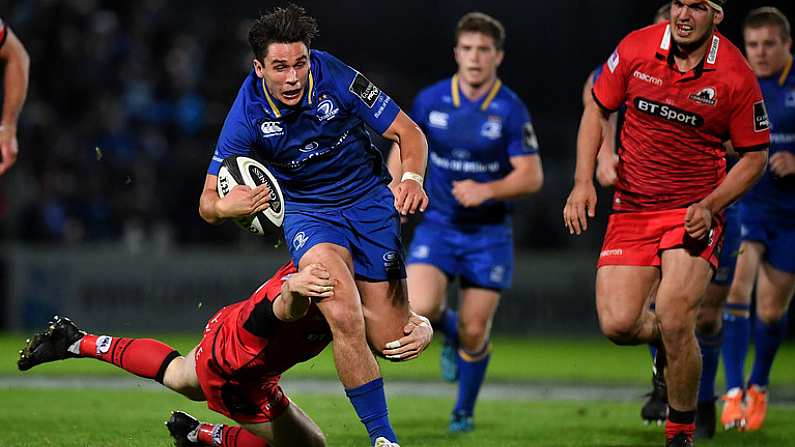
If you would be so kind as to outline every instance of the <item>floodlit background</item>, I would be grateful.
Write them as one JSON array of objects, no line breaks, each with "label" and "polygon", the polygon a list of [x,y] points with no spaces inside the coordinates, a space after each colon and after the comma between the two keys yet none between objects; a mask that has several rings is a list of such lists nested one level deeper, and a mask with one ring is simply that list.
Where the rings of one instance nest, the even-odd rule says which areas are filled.
[{"label": "floodlit background", "polygon": [[[31,57],[31,83],[19,127],[19,161],[0,181],[0,413],[6,446],[170,446],[162,423],[172,409],[184,409],[213,422],[222,420],[203,406],[158,390],[155,384],[131,380],[122,370],[87,359],[44,365],[24,375],[16,371],[16,352],[34,330],[40,330],[53,314],[68,315],[90,331],[161,338],[185,353],[195,344],[206,319],[221,306],[245,297],[288,258],[287,250],[247,234],[229,222],[217,228],[202,222],[196,209],[206,169],[226,113],[252,63],[246,37],[251,20],[277,3],[266,1],[107,0],[0,0],[0,16],[24,42]],[[452,55],[454,25],[463,14],[477,9],[499,18],[507,29],[506,57],[498,75],[525,101],[532,115],[541,147],[546,184],[539,194],[517,201],[514,222],[516,261],[513,287],[506,292],[496,316],[493,359],[477,410],[478,431],[464,437],[452,437],[445,431],[456,388],[439,380],[437,342],[419,360],[406,365],[382,364],[393,422],[404,446],[660,446],[662,429],[640,425],[639,410],[650,381],[650,360],[645,348],[617,348],[599,335],[594,308],[594,267],[607,218],[611,191],[601,190],[597,217],[586,235],[576,238],[564,231],[561,214],[572,181],[583,81],[629,31],[649,24],[661,0],[475,0],[299,1],[320,23],[320,35],[312,46],[329,51],[362,72],[408,110],[418,90],[456,71]],[[328,351],[287,373],[285,389],[324,429],[331,445],[365,445],[366,437],[342,392]],[[788,342],[780,350],[772,376],[771,406],[766,431],[750,435],[720,434],[709,446],[790,445],[795,434],[795,348]],[[764,2],[729,0],[722,32],[740,46],[740,21],[750,8],[775,4],[795,22],[795,4],[790,0]]]}]

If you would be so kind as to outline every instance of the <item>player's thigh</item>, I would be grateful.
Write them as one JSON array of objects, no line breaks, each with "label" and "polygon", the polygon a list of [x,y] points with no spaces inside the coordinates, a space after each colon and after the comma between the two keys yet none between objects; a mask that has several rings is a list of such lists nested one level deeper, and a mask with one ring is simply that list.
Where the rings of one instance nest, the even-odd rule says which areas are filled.
[{"label": "player's thigh", "polygon": [[473,287],[463,288],[459,295],[460,299],[458,314],[459,314],[459,338],[464,348],[470,351],[477,351],[488,338],[491,331],[492,321],[500,300],[501,294],[496,290]]},{"label": "player's thigh", "polygon": [[325,438],[319,426],[305,413],[296,404],[291,402],[287,409],[273,421],[253,424],[247,423],[240,423],[241,427],[262,438],[275,447],[288,446],[296,446],[319,447],[325,446]]},{"label": "player's thigh", "polygon": [[759,271],[756,287],[756,294],[757,302],[756,309],[758,318],[766,323],[772,323],[779,320],[787,311],[795,289],[795,274],[777,269],[768,263],[763,261]]},{"label": "player's thigh", "polygon": [[356,282],[362,301],[367,339],[373,349],[380,353],[385,349],[386,343],[399,339],[404,335],[403,328],[408,322],[410,312],[405,280],[395,280],[374,282],[361,280],[357,280]]},{"label": "player's thigh", "polygon": [[176,357],[167,367],[163,379],[163,385],[174,391],[184,395],[192,400],[199,401],[204,401],[205,397],[201,389],[196,371],[195,354],[197,348],[193,348],[188,354],[183,357]]},{"label": "player's thigh", "polygon": [[434,321],[438,320],[445,305],[448,282],[448,278],[444,272],[435,266],[428,264],[408,264],[407,271],[408,297],[413,311]]},{"label": "player's thigh", "polygon": [[760,267],[762,258],[765,252],[765,248],[762,243],[751,241],[743,241],[738,251],[734,276],[730,289],[729,295],[727,302],[734,304],[750,304],[755,281]]},{"label": "player's thigh", "polygon": [[609,336],[613,334],[617,335],[632,331],[636,326],[642,315],[648,308],[648,299],[652,296],[652,291],[661,276],[658,267],[649,266],[604,265],[597,270],[596,281],[596,304],[599,321],[604,333]]},{"label": "player's thigh", "polygon": [[656,308],[655,312],[663,330],[676,331],[688,331],[694,328],[697,312],[705,293],[712,274],[711,266],[707,260],[699,256],[695,256],[683,248],[664,250],[661,256],[661,278],[656,300]]},{"label": "player's thigh", "polygon": [[363,324],[361,300],[352,271],[351,255],[344,247],[334,244],[322,243],[314,246],[301,257],[299,268],[303,268],[307,265],[317,263],[324,265],[335,282],[334,296],[317,301],[317,305],[328,321],[333,330],[355,324]]}]

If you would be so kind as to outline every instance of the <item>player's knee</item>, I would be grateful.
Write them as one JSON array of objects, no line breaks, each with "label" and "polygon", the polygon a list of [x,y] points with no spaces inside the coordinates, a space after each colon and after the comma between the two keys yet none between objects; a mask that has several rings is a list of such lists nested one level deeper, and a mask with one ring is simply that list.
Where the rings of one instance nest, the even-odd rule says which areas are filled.
[{"label": "player's knee", "polygon": [[686,342],[690,338],[695,337],[695,326],[693,321],[686,317],[682,316],[662,316],[658,315],[660,326],[661,335],[666,345],[675,345]]},{"label": "player's knee", "polygon": [[618,345],[628,345],[635,344],[638,330],[638,323],[636,319],[627,317],[620,318],[600,316],[599,321],[601,330],[603,334],[614,343]]},{"label": "player's knee", "polygon": [[459,342],[465,350],[475,352],[484,344],[488,335],[488,322],[467,322],[461,321],[458,334],[459,336]]},{"label": "player's knee", "polygon": [[775,323],[779,321],[785,314],[786,308],[776,307],[778,306],[765,305],[767,306],[757,306],[756,313],[758,319],[766,325],[770,325]]},{"label": "player's knee", "polygon": [[697,330],[700,335],[705,336],[715,336],[720,332],[722,324],[722,319],[720,309],[714,308],[702,308],[699,312],[697,323]]}]

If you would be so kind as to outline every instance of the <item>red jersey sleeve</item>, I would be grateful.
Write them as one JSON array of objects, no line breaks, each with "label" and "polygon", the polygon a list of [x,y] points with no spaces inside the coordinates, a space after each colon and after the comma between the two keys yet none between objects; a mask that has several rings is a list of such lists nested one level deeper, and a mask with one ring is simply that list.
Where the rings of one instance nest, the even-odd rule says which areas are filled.
[{"label": "red jersey sleeve", "polygon": [[732,112],[729,125],[729,133],[732,144],[737,152],[744,152],[767,149],[770,144],[770,134],[768,117],[759,83],[750,68],[744,66],[736,84],[732,100]]},{"label": "red jersey sleeve", "polygon": [[629,75],[629,68],[631,64],[631,54],[627,41],[631,38],[631,34],[623,40],[605,63],[603,67],[602,73],[596,81],[592,90],[594,98],[600,107],[612,112],[618,110],[625,100]]}]

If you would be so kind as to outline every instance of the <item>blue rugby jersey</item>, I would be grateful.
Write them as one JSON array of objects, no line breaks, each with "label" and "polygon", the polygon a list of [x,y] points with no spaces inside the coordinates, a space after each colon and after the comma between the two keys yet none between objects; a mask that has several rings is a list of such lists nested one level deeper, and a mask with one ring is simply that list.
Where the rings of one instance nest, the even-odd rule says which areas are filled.
[{"label": "blue rugby jersey", "polygon": [[479,182],[489,182],[503,178],[513,170],[510,157],[534,155],[538,153],[538,142],[527,109],[517,95],[498,80],[484,97],[472,102],[461,93],[457,76],[437,82],[419,93],[413,105],[411,116],[422,129],[428,139],[429,147],[428,171],[425,182],[425,188],[430,200],[429,208],[425,211],[425,218],[457,224],[489,224],[506,222],[512,205],[504,201],[490,200],[477,207],[465,208],[452,195],[453,181],[469,179]]},{"label": "blue rugby jersey", "polygon": [[[771,157],[777,152],[786,150],[795,153],[795,71],[792,66],[794,61],[790,58],[783,71],[777,75],[759,80],[768,114],[771,131],[769,153]],[[777,220],[782,219],[789,225],[793,225],[792,218],[795,214],[795,176],[788,176],[784,178],[777,178],[768,167],[762,177],[744,196],[741,200],[741,206],[747,209],[752,209],[757,213],[762,213]]]},{"label": "blue rugby jersey", "polygon": [[286,209],[295,210],[345,206],[355,202],[373,189],[386,184],[391,180],[379,151],[372,144],[365,124],[380,133],[385,132],[395,119],[400,110],[393,100],[361,74],[328,53],[312,49],[310,55],[310,70],[304,96],[296,107],[287,107],[276,100],[268,91],[264,82],[253,70],[244,81],[224,123],[208,172],[216,176],[224,159],[233,155],[252,156],[266,163],[279,182],[285,197]]}]

